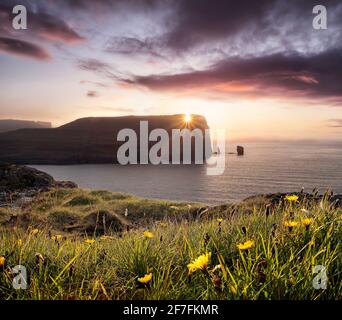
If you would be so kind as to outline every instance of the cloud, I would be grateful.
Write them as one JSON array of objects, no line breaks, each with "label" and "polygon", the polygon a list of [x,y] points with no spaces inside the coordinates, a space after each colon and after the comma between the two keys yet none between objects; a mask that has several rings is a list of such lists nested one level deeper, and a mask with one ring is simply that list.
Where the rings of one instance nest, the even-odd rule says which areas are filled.
[{"label": "cloud", "polygon": [[180,0],[178,2],[177,18],[175,22],[175,27],[168,32],[167,37],[167,43],[169,47],[178,50],[185,50],[203,42],[212,41],[225,38],[226,39],[233,35],[235,35],[242,30],[258,27],[260,31],[265,27],[267,14],[275,6],[276,1],[264,0],[253,1],[245,0],[234,1],[218,0],[214,2],[205,0],[185,1]]},{"label": "cloud", "polygon": [[88,71],[107,72],[111,69],[110,65],[101,61],[97,59],[79,59],[78,61],[78,65],[80,69]]},{"label": "cloud", "polygon": [[107,63],[101,61],[97,59],[79,59],[77,62],[78,67],[82,70],[86,71],[90,71],[105,77],[113,79],[117,79],[117,78],[112,71],[112,67]]},{"label": "cloud", "polygon": [[97,108],[105,111],[119,112],[126,113],[135,113],[137,110],[133,108],[119,107],[111,107],[101,106],[103,107],[99,107]]},{"label": "cloud", "polygon": [[[40,11],[34,11],[30,9],[30,6],[27,6],[28,22],[28,28],[26,32],[29,32],[34,35],[37,35],[51,41],[59,41],[67,43],[71,43],[80,42],[86,39],[80,35],[74,30],[63,20],[57,16],[53,15]],[[14,16],[12,13],[12,9],[14,5],[9,5],[9,2],[7,0],[7,4],[0,5],[0,17],[2,17],[0,24],[1,29],[11,33],[12,29],[12,20]]]},{"label": "cloud", "polygon": [[168,0],[95,0],[97,1],[91,0],[59,0],[65,5],[73,9],[82,10],[94,10],[95,7],[98,10],[106,10],[111,9],[124,8],[129,11],[132,10],[142,10],[144,11],[148,9],[153,9],[165,3],[173,3]]},{"label": "cloud", "polygon": [[35,44],[17,39],[4,37],[0,37],[0,51],[20,56],[32,58],[40,60],[49,60],[50,56],[46,50]]},{"label": "cloud", "polygon": [[161,49],[161,43],[156,42],[153,38],[140,39],[132,37],[112,37],[105,46],[105,51],[111,53],[115,54],[130,55],[149,55],[154,57],[163,58],[163,55],[160,53]]},{"label": "cloud", "polygon": [[81,80],[79,83],[83,85],[84,84],[90,84],[95,85],[102,88],[107,88],[111,86],[106,84],[105,83],[92,81],[86,80]]},{"label": "cloud", "polygon": [[109,64],[98,59],[94,59],[93,58],[89,59],[81,59],[77,60],[77,65],[81,70],[88,71],[92,72],[108,79],[117,81],[122,82],[122,79],[128,79],[132,77],[127,74],[124,74],[121,72],[115,69]]},{"label": "cloud", "polygon": [[333,50],[328,52],[307,56],[296,53],[288,54],[274,54],[266,56],[245,58],[235,57],[228,57],[218,62],[206,69],[175,74],[160,74],[136,77],[133,81],[126,80],[127,84],[144,86],[152,90],[160,91],[187,92],[191,93],[208,90],[224,96],[235,94],[255,97],[282,93],[287,98],[293,96],[310,98],[321,97],[336,98],[338,103],[342,103],[342,92],[340,86],[342,82],[342,55],[340,50]]},{"label": "cloud", "polygon": [[86,39],[80,35],[74,30],[65,22],[59,18],[46,13],[40,13],[34,14],[30,13],[30,28],[31,28],[44,38],[55,41],[60,41],[68,43],[72,43],[81,42]]},{"label": "cloud", "polygon": [[93,90],[89,90],[87,93],[87,97],[93,98],[95,97],[99,97],[99,93],[97,91]]},{"label": "cloud", "polygon": [[328,122],[328,124],[329,122],[328,127],[335,128],[342,128],[342,119],[329,119]]},{"label": "cloud", "polygon": [[[251,43],[255,44],[254,50],[267,46],[275,46],[284,50],[297,46],[303,50],[313,47],[320,48],[319,42],[324,43],[328,49],[335,44],[332,38],[341,39],[341,33],[342,21],[340,17],[342,6],[338,0],[322,0],[318,2],[314,0],[299,1],[293,0],[284,1],[274,0],[260,0],[256,1],[244,0],[219,0],[211,1],[205,0],[185,1],[179,0],[175,2],[176,11],[172,18],[172,22],[168,22],[168,30],[164,36],[166,45],[178,52],[184,52],[202,45],[208,46],[225,45],[232,51],[238,49],[243,55],[243,48],[248,47]],[[324,34],[316,32],[312,27],[313,14],[312,9],[316,4],[325,5],[328,11],[329,28]]]}]

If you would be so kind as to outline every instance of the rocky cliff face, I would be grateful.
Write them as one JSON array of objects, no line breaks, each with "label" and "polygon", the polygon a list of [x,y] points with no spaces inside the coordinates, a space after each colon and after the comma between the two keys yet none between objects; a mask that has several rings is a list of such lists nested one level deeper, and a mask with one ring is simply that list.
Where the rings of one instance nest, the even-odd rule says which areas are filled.
[{"label": "rocky cliff face", "polygon": [[[172,129],[181,129],[185,128],[184,115],[173,115],[171,116],[134,116],[99,118],[83,118],[54,129],[24,129],[11,132],[0,133],[0,162],[4,162],[18,164],[58,164],[117,163],[116,153],[119,147],[123,142],[117,142],[117,133],[122,129],[127,128],[133,129],[137,134],[139,140],[139,135],[140,121],[148,121],[149,132],[157,128],[165,129],[171,138]],[[193,115],[191,124],[187,125],[193,129],[197,128],[203,130],[208,129],[208,125],[204,117],[197,115]]]}]

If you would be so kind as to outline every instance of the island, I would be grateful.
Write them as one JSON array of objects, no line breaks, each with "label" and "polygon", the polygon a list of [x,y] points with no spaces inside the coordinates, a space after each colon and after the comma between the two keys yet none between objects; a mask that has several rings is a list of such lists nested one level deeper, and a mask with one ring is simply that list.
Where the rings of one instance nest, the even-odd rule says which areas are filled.
[{"label": "island", "polygon": [[[56,128],[40,128],[22,129],[0,133],[0,162],[5,162],[15,164],[48,164],[53,165],[118,163],[117,155],[117,151],[124,142],[117,141],[118,132],[123,129],[132,129],[137,133],[139,141],[140,121],[148,121],[149,132],[155,129],[162,129],[166,130],[171,138],[173,129],[200,129],[203,133],[204,138],[204,131],[209,128],[205,117],[198,115],[191,115],[192,119],[191,123],[184,122],[184,115],[180,114],[175,115],[141,116],[105,117],[91,117],[79,119]],[[193,143],[191,152],[193,160],[194,150],[194,145]],[[156,143],[154,142],[149,142],[149,148]],[[139,143],[137,153],[139,154]]]}]

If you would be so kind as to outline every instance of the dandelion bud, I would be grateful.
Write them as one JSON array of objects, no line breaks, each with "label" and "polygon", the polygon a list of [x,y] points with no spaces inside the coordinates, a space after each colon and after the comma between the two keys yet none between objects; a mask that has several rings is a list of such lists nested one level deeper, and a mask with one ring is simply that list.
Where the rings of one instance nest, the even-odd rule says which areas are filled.
[{"label": "dandelion bud", "polygon": [[212,278],[212,282],[214,287],[216,291],[221,292],[222,290],[222,282],[221,278],[217,275],[215,274]]},{"label": "dandelion bud", "polygon": [[36,253],[35,256],[35,261],[38,266],[38,264],[42,264],[46,261],[45,260],[43,256],[41,253]]}]

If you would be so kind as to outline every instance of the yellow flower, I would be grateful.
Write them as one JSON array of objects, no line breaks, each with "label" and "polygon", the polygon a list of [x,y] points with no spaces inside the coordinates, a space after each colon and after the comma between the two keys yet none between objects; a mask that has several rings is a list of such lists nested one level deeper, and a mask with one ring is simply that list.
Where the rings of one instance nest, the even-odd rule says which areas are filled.
[{"label": "yellow flower", "polygon": [[302,220],[302,224],[307,227],[311,225],[313,221],[314,220],[310,218],[306,218]]},{"label": "yellow flower", "polygon": [[143,234],[146,238],[153,238],[154,237],[153,233],[152,233],[148,231],[144,231]]},{"label": "yellow flower", "polygon": [[144,277],[138,278],[138,281],[141,283],[146,284],[150,282],[152,278],[152,273],[148,273],[150,274],[146,274]]},{"label": "yellow flower", "polygon": [[22,242],[23,244],[22,239],[18,239],[17,241],[17,245],[20,246],[22,246]]},{"label": "yellow flower", "polygon": [[299,198],[297,195],[288,195],[284,198],[288,201],[291,202],[297,202]]},{"label": "yellow flower", "polygon": [[6,261],[5,257],[1,256],[0,257],[0,267],[4,267],[5,263],[5,259]]},{"label": "yellow flower", "polygon": [[51,239],[52,240],[58,241],[62,239],[62,235],[54,235],[56,236],[52,236]]},{"label": "yellow flower", "polygon": [[237,290],[235,286],[231,285],[229,286],[231,291],[235,296],[237,294]]},{"label": "yellow flower", "polygon": [[92,244],[96,241],[93,239],[87,239],[86,238],[85,243],[90,244]]},{"label": "yellow flower", "polygon": [[37,235],[39,233],[39,229],[34,229],[31,231],[31,235]]},{"label": "yellow flower", "polygon": [[300,224],[298,222],[291,220],[287,220],[289,221],[285,221],[284,224],[285,226],[291,228],[296,227]]},{"label": "yellow flower", "polygon": [[187,265],[187,266],[189,270],[189,274],[191,274],[196,271],[199,270],[206,270],[208,266],[209,262],[211,258],[211,252],[209,252],[201,255],[193,261]]},{"label": "yellow flower", "polygon": [[255,242],[251,240],[247,240],[247,241],[243,243],[237,244],[237,247],[238,249],[244,251],[242,250],[247,250],[253,247],[254,243]]},{"label": "yellow flower", "polygon": [[223,222],[223,218],[217,218],[217,222],[222,223]]}]

